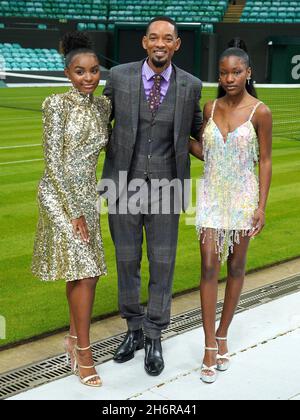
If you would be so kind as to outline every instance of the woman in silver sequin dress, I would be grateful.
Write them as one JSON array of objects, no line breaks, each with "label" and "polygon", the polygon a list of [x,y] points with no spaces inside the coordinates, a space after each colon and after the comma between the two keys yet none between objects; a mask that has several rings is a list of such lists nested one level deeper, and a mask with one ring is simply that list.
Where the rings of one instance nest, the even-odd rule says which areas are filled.
[{"label": "woman in silver sequin dress", "polygon": [[[241,293],[244,280],[247,252],[250,238],[258,235],[265,225],[265,211],[271,179],[272,115],[268,107],[257,99],[251,76],[251,70],[249,56],[243,49],[234,47],[224,51],[219,61],[219,94],[217,100],[208,102],[204,108],[204,121],[201,142],[191,144],[191,152],[205,162],[203,178],[199,184],[196,223],[200,241],[201,261],[201,282],[200,286],[201,304],[205,337],[205,353],[200,377],[204,382],[211,383],[215,381],[217,376],[216,370],[224,371],[228,369],[230,361],[227,343],[227,336]],[[216,314],[218,279],[221,262],[227,262],[227,285],[220,323],[216,331]],[[256,174],[256,162],[259,167],[259,178]]]},{"label": "woman in silver sequin dress", "polygon": [[63,42],[66,66],[65,73],[74,85],[68,93],[51,95],[43,102],[43,141],[45,161],[45,170],[38,189],[39,217],[34,249],[32,268],[33,274],[45,281],[66,279],[66,289],[70,312],[70,332],[65,338],[65,348],[71,359],[71,366],[74,372],[78,370],[80,381],[89,386],[101,386],[101,381],[94,367],[90,348],[89,333],[91,317],[96,285],[99,277],[106,274],[106,267],[104,257],[99,217],[96,206],[97,199],[96,184],[96,169],[99,153],[106,146],[108,139],[108,128],[111,105],[109,99],[104,96],[94,97],[93,93],[99,84],[100,76],[100,68],[98,59],[87,36],[81,33],[74,33],[65,35]]}]

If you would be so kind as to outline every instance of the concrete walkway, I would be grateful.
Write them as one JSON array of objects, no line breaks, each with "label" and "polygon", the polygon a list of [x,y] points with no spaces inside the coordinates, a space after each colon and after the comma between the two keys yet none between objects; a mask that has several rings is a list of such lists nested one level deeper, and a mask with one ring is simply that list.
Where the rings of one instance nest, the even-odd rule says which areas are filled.
[{"label": "concrete walkway", "polygon": [[121,366],[111,361],[98,366],[97,370],[105,383],[102,388],[92,388],[81,385],[74,375],[48,384],[16,396],[10,399],[17,400],[127,400],[212,400],[216,399],[227,400],[277,400],[300,399],[300,365],[297,361],[299,356],[300,342],[300,313],[299,308],[300,292],[278,299],[236,315],[229,339],[232,357],[231,368],[226,372],[220,372],[217,381],[211,385],[204,384],[200,379],[200,366],[203,355],[203,329],[200,328],[166,340],[163,345],[166,368],[159,377],[149,377],[143,370],[144,351],[139,351],[134,359]]}]

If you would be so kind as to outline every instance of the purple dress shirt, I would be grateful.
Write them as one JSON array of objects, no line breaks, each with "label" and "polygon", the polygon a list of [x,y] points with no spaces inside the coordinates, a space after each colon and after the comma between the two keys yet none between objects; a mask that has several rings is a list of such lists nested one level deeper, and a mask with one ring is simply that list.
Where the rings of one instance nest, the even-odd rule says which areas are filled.
[{"label": "purple dress shirt", "polygon": [[[142,77],[145,93],[147,100],[148,100],[150,93],[154,83],[154,81],[152,77],[156,74],[147,63],[146,59],[142,67]],[[162,76],[161,85],[161,90],[160,103],[163,103],[162,102],[165,97],[170,84],[170,79],[172,72],[172,64],[170,64],[160,75]]]}]

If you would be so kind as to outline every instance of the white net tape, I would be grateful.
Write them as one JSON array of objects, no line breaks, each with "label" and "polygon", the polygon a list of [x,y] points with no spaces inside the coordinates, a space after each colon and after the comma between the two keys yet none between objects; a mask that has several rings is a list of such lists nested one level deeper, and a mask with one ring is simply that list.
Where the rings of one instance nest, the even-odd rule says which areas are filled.
[{"label": "white net tape", "polygon": [[[300,140],[300,115],[299,111],[300,105],[300,84],[254,84],[258,92],[258,97],[271,108],[273,115],[273,134],[275,136],[287,139],[295,139]],[[33,87],[70,86],[70,82],[65,76],[53,76],[38,74],[34,74],[14,72],[7,72],[3,70],[5,65],[4,58],[0,56],[0,77],[8,87]],[[216,95],[217,83],[204,83],[202,106],[204,102],[210,99],[214,99]],[[3,96],[0,91],[0,100],[1,98],[0,105],[5,107],[5,102]],[[105,80],[101,80],[100,85],[105,85]]]},{"label": "white net tape", "polygon": [[[27,80],[25,79],[45,80],[49,81],[49,84],[43,84],[43,86],[51,86],[53,82],[70,82],[66,77],[61,77],[45,75],[37,75],[25,73],[9,72],[5,71],[5,61],[4,57],[0,55],[0,78],[5,80],[7,76],[17,77],[20,79],[20,83],[25,85],[22,81],[22,79]],[[254,84],[256,88],[278,89],[282,88],[287,89],[291,89],[300,88],[300,84],[259,84]],[[216,83],[203,82],[203,87],[216,87],[219,85]],[[105,80],[101,80],[101,85],[105,84]],[[18,85],[15,82],[14,85]],[[10,85],[8,82],[8,86]],[[30,84],[25,84],[28,85]]]}]

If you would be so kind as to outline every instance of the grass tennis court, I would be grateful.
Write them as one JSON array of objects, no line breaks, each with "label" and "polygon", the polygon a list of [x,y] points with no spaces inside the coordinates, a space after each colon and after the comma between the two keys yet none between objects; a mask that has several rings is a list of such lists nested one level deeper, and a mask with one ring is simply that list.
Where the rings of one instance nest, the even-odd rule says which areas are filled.
[{"label": "grass tennis court", "polygon": [[[6,318],[7,330],[6,340],[0,340],[1,346],[68,326],[68,310],[65,294],[65,282],[43,283],[33,277],[30,271],[31,257],[37,217],[36,192],[38,183],[43,171],[43,160],[41,144],[41,117],[40,106],[46,96],[54,92],[64,92],[67,88],[22,88],[0,89],[0,223],[1,228],[0,245],[0,315]],[[300,255],[300,218],[299,214],[300,192],[300,88],[296,89],[258,89],[259,98],[272,108],[274,119],[273,167],[273,178],[268,204],[266,226],[262,234],[251,243],[248,255],[247,271],[255,269]],[[182,215],[181,219],[174,287],[174,293],[193,288],[198,287],[200,266],[199,249],[194,226],[184,222],[189,215]],[[94,309],[94,317],[117,311],[117,284],[114,251],[107,224],[107,216],[103,215],[101,220],[109,274],[99,281]],[[144,253],[142,272],[143,278],[142,299],[146,301],[147,291],[147,271],[146,254]],[[203,166],[202,162],[192,159],[192,175],[195,180],[201,175]],[[204,88],[202,102],[215,97],[215,88]],[[102,153],[98,168],[98,175],[100,176],[104,157]],[[225,272],[223,268],[222,278]]]}]

